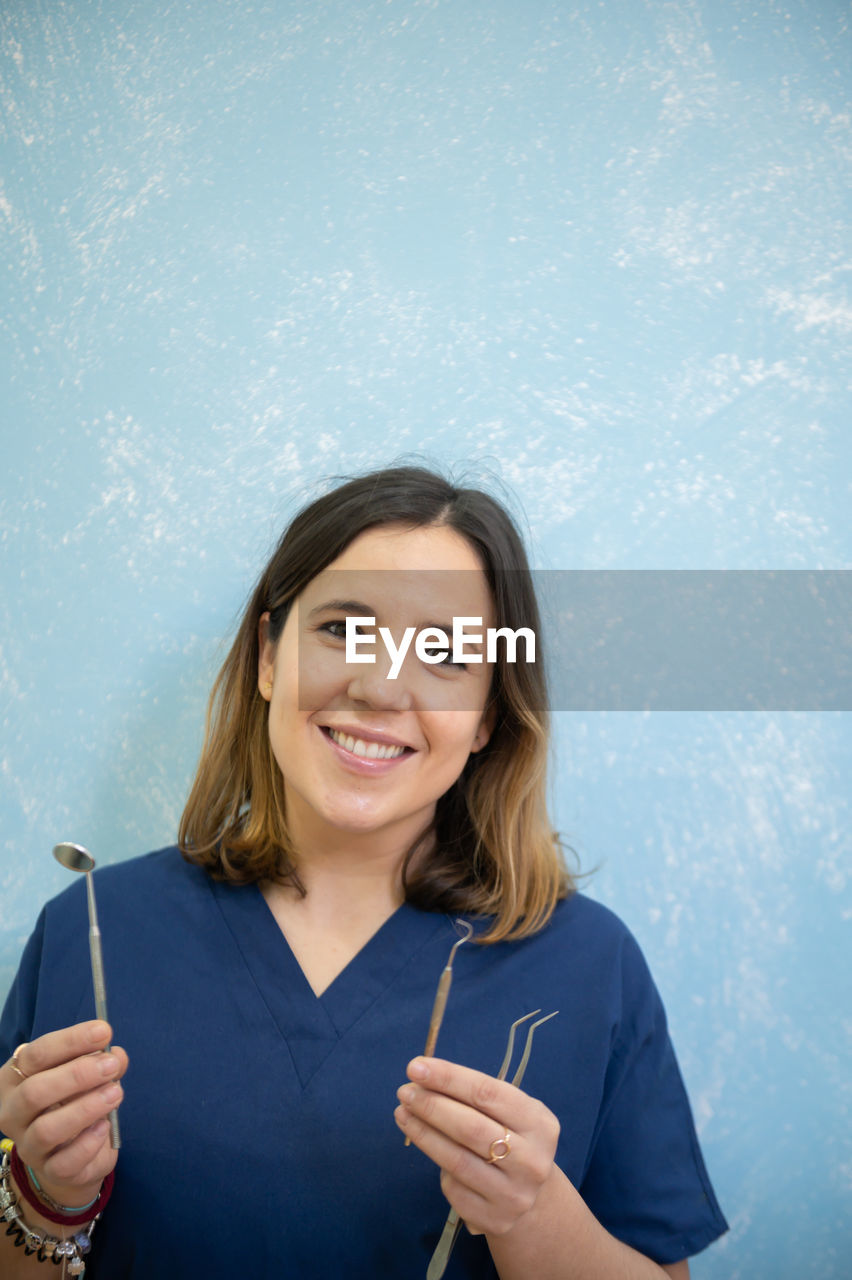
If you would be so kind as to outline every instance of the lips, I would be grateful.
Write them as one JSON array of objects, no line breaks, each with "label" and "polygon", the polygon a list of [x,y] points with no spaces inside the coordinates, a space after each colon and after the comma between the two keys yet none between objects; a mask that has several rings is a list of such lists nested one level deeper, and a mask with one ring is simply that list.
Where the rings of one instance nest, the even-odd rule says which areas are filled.
[{"label": "lips", "polygon": [[357,737],[344,731],[325,726],[324,730],[336,745],[344,751],[360,759],[369,760],[391,760],[399,758],[411,749],[404,745]]}]

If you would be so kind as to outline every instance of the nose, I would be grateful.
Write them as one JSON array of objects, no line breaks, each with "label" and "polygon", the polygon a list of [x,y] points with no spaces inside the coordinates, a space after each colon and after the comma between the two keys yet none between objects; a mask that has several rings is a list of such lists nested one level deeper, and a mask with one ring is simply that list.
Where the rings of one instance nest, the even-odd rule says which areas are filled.
[{"label": "nose", "polygon": [[348,684],[347,694],[353,701],[365,703],[375,709],[385,711],[409,711],[413,704],[412,693],[405,673],[405,663],[395,680],[389,677],[390,663],[382,664],[380,657],[375,665],[362,666]]}]

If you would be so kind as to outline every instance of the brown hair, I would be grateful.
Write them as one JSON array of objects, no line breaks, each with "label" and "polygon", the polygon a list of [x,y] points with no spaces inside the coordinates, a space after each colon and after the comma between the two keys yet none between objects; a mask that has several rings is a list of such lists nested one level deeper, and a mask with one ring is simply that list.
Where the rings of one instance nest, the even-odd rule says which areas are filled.
[{"label": "brown hair", "polygon": [[414,859],[422,840],[406,854],[402,879],[406,900],[423,909],[496,917],[482,940],[492,942],[529,935],[547,923],[557,901],[575,888],[547,814],[546,789],[549,726],[538,609],[526,555],[516,527],[502,505],[480,489],[457,487],[426,468],[405,466],[376,471],[344,483],[303,509],[284,532],[246,607],[235,640],[211,691],[205,738],[196,776],[179,825],[179,844],[185,856],[218,878],[240,883],[268,879],[292,884],[304,893],[298,877],[298,858],[288,835],[283,779],[268,742],[267,705],[257,689],[259,619],[269,612],[269,640],[277,643],[293,601],[360,533],[383,524],[445,525],[463,536],[480,555],[493,597],[497,627],[532,627],[537,639],[536,662],[506,662],[505,647],[499,645],[491,692],[495,726],[484,749],[470,755],[461,776],[437,802],[429,859]]}]

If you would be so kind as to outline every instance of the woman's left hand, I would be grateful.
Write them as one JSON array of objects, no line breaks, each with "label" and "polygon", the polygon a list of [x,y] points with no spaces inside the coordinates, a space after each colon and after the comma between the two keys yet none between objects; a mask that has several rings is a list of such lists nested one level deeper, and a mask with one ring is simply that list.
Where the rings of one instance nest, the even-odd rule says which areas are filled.
[{"label": "woman's left hand", "polygon": [[551,1173],[560,1127],[556,1117],[543,1104],[507,1082],[442,1059],[417,1057],[408,1065],[407,1074],[411,1082],[398,1089],[399,1104],[393,1116],[405,1135],[440,1167],[442,1191],[472,1233],[504,1234],[532,1209],[541,1190]]}]

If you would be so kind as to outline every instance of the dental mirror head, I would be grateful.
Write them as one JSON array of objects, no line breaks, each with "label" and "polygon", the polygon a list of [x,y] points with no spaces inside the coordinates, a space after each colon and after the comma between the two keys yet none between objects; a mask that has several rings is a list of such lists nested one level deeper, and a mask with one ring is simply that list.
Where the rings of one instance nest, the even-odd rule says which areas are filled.
[{"label": "dental mirror head", "polygon": [[89,873],[95,868],[95,860],[83,846],[70,842],[63,842],[54,846],[53,855],[60,864],[67,869],[74,871]]}]

